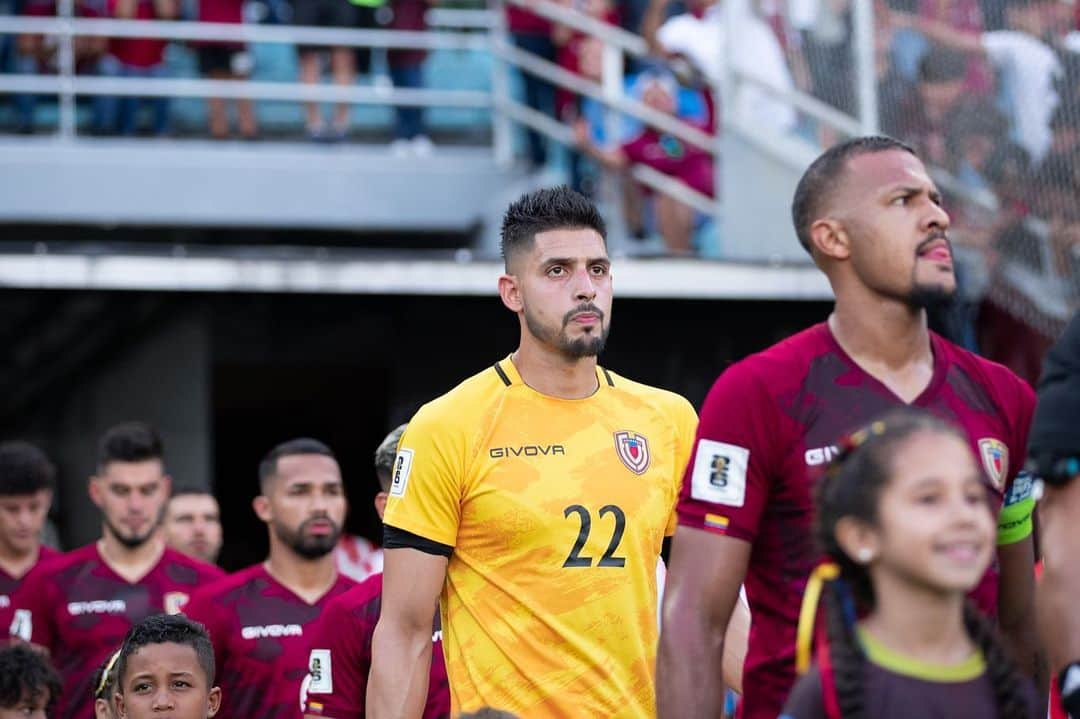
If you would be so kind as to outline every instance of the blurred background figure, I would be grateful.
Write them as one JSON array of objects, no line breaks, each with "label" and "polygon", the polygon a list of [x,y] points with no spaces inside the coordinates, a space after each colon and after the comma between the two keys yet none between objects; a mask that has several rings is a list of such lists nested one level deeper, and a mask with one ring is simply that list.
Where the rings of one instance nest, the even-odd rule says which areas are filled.
[{"label": "blurred background figure", "polygon": [[[204,41],[192,42],[197,52],[200,73],[206,78],[216,80],[242,80],[249,79],[254,68],[254,55],[243,43]],[[200,21],[217,23],[240,24],[244,22],[244,0],[198,0],[198,16]],[[228,138],[230,126],[225,99],[212,97],[207,99],[208,122],[211,138],[220,139]],[[235,108],[239,132],[242,138],[252,140],[257,139],[258,133],[254,103],[247,99],[237,99],[232,103]]]},{"label": "blurred background figure", "polygon": [[0,649],[0,719],[45,719],[51,715],[61,691],[61,680],[45,655],[24,646],[15,645]]},{"label": "blurred background figure", "polygon": [[[349,87],[355,82],[357,69],[355,52],[352,47],[337,46],[333,47],[306,45],[301,44],[298,48],[301,81],[307,84],[319,84],[323,71],[324,58],[329,55],[329,65],[334,84]],[[293,5],[293,23],[299,26],[337,28],[352,28],[358,25],[360,17],[358,7],[347,0],[300,0]],[[306,103],[306,128],[308,137],[313,140],[334,142],[345,139],[350,126],[350,105],[342,102],[334,106],[332,121],[328,125],[324,120],[319,103]]]},{"label": "blurred background figure", "polygon": [[58,553],[41,542],[43,532],[55,489],[55,468],[43,451],[30,443],[19,441],[0,442],[0,630],[10,625],[12,597],[26,574],[37,564]]},{"label": "blurred background figure", "polygon": [[[335,564],[340,573],[358,582],[362,582],[370,576],[381,572],[383,567],[383,551],[378,545],[362,536],[343,533],[334,551]],[[402,424],[389,433],[375,450],[374,457],[375,473],[379,488],[373,500],[376,513],[381,521],[391,483],[398,444],[407,425]]]},{"label": "blurred background figure", "polygon": [[[106,77],[147,78],[163,78],[169,76],[169,70],[165,63],[165,51],[169,41],[155,38],[124,37],[120,38],[109,38],[105,54],[99,65],[99,73]],[[141,98],[133,96],[114,97],[110,96],[98,96],[95,114],[96,131],[100,134],[134,135],[139,126],[139,110],[145,104],[151,111],[150,133],[159,136],[167,135],[170,130],[170,100],[166,97]],[[179,14],[178,0],[106,0],[105,12],[108,17],[131,20],[176,19]]]},{"label": "blurred background figure", "polygon": [[223,536],[219,506],[216,498],[208,491],[196,489],[180,489],[173,493],[166,507],[163,528],[168,545],[187,555],[215,565],[222,546]]}]

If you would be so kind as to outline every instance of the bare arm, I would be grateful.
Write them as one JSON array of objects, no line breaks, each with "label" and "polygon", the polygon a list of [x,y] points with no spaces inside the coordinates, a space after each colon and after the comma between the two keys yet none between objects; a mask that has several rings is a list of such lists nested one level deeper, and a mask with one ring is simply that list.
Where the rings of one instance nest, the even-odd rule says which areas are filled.
[{"label": "bare arm", "polygon": [[892,17],[896,27],[910,27],[922,34],[932,43],[939,44],[958,51],[970,53],[981,53],[985,52],[982,42],[981,34],[959,30],[944,22],[919,17],[904,13],[893,13]]},{"label": "bare arm", "polygon": [[647,42],[651,52],[664,58],[668,53],[659,43],[658,32],[665,20],[666,13],[670,0],[651,0],[642,20],[641,33]]},{"label": "bare arm", "polygon": [[725,634],[722,664],[722,672],[724,684],[738,693],[743,694],[742,677],[742,671],[747,651],[751,617],[748,607],[741,599],[736,602]]},{"label": "bare arm", "polygon": [[576,143],[579,150],[599,163],[609,170],[616,171],[625,170],[630,163],[624,152],[620,149],[605,149],[598,146],[591,139],[587,121],[579,118],[574,125]]},{"label": "bare arm", "polygon": [[155,13],[157,18],[169,20],[177,18],[179,14],[178,9],[178,4],[177,0],[154,0]]},{"label": "bare arm", "polygon": [[1049,678],[1046,665],[1046,658],[1038,639],[1035,611],[1034,560],[1034,546],[1033,537],[1029,536],[1024,541],[998,546],[998,559],[1000,568],[998,610],[1000,626],[1003,638],[1022,672],[1032,677],[1045,707]]},{"label": "bare arm", "polygon": [[1060,669],[1070,662],[1080,660],[1080,612],[1076,612],[1076,597],[1080,595],[1080,572],[1076,571],[1075,548],[1080,546],[1080,525],[1075,518],[1080,517],[1080,482],[1075,481],[1061,488],[1047,486],[1039,508],[1044,570],[1038,586],[1038,619],[1041,636],[1045,644],[1053,669]]},{"label": "bare arm", "polygon": [[745,541],[713,534],[703,530],[680,526],[675,535],[663,606],[663,625],[660,642],[657,672],[658,715],[660,719],[710,719],[721,715],[724,702],[724,682],[720,681],[725,651],[725,635],[739,599],[739,591],[748,566],[751,545]]},{"label": "bare arm", "polygon": [[420,719],[427,699],[432,646],[432,620],[444,582],[448,562],[447,558],[408,548],[385,549],[381,615],[372,639],[372,667],[367,689],[366,716],[372,719]]}]

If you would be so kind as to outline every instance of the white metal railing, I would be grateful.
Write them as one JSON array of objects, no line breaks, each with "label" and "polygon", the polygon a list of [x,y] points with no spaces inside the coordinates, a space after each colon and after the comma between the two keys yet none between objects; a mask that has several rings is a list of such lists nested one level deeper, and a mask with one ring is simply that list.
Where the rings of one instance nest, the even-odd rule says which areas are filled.
[{"label": "white metal railing", "polygon": [[[211,97],[285,101],[474,108],[491,108],[493,149],[497,163],[508,165],[512,158],[512,131],[514,122],[541,133],[564,145],[574,145],[573,131],[564,124],[515,100],[510,92],[509,69],[514,68],[601,103],[605,108],[606,136],[614,143],[621,117],[626,115],[701,149],[712,155],[719,195],[721,138],[648,106],[625,93],[625,58],[645,58],[650,53],[644,38],[549,0],[497,0],[494,11],[433,9],[427,13],[433,29],[425,31],[339,29],[216,23],[75,18],[72,0],[59,0],[59,18],[0,17],[0,33],[46,34],[58,37],[58,72],[54,75],[0,75],[0,93],[56,94],[60,99],[60,137],[70,142],[76,135],[75,96],[92,95],[207,98]],[[442,49],[491,52],[494,58],[491,92],[413,88],[312,85],[296,83],[175,78],[161,79],[103,77],[75,74],[74,39],[79,36],[156,38],[181,41],[204,40],[365,48]],[[514,4],[580,33],[598,38],[603,44],[601,81],[597,83],[514,46],[505,25],[504,4]],[[743,85],[752,84],[816,120],[849,136],[876,128],[877,114],[872,65],[859,76],[859,118],[854,118],[801,91],[776,87],[757,77],[741,73],[729,56],[724,74],[711,89],[716,97],[732,97]],[[637,181],[720,219],[721,201],[699,193],[678,180],[643,166],[634,166],[630,173]],[[872,56],[872,0],[855,0],[856,60]],[[729,0],[724,12],[738,13],[740,0]],[[737,16],[729,13],[725,27],[737,27]],[[731,104],[722,102],[727,127]],[[739,128],[752,134],[755,128]],[[726,43],[729,54],[734,43]]]}]

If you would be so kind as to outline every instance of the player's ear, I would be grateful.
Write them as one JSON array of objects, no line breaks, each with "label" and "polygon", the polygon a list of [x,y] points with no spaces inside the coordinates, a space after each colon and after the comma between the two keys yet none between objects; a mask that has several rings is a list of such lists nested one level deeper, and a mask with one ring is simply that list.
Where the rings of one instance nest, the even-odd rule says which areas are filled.
[{"label": "player's ear", "polygon": [[831,218],[825,218],[815,221],[810,228],[810,235],[811,243],[816,255],[838,260],[846,260],[850,255],[850,243],[848,235],[839,221]]},{"label": "player's ear", "polygon": [[269,522],[272,518],[272,512],[269,500],[265,495],[261,494],[253,498],[253,509],[258,518],[265,522]]},{"label": "player's ear", "polygon": [[114,695],[114,706],[115,706],[118,719],[127,719],[126,708],[124,702],[123,695],[119,692]]},{"label": "player's ear", "polygon": [[518,277],[510,274],[504,274],[499,277],[498,284],[498,289],[501,301],[508,309],[515,313],[521,312],[523,308]]},{"label": "player's ear", "polygon": [[858,563],[865,564],[878,555],[880,546],[880,538],[878,530],[867,522],[851,517],[844,517],[837,521],[834,531],[837,542],[846,555]]},{"label": "player's ear", "polygon": [[388,498],[388,493],[381,491],[374,496],[374,506],[379,519],[382,520],[387,502]]},{"label": "player's ear", "polygon": [[220,709],[222,694],[220,687],[215,686],[210,691],[208,697],[207,718],[209,719],[215,716]]},{"label": "player's ear", "polygon": [[95,505],[99,507],[101,506],[104,490],[102,478],[96,475],[92,475],[88,480],[88,493],[91,500]]}]

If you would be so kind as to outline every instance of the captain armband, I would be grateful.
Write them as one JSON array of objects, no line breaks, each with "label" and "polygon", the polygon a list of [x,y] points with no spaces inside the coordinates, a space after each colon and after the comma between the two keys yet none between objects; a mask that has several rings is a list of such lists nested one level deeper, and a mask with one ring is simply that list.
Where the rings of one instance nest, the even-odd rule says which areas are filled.
[{"label": "captain armband", "polygon": [[1013,544],[1023,540],[1033,533],[1033,515],[1036,502],[1033,493],[1034,478],[1029,472],[1020,472],[1006,494],[998,519],[997,545]]}]

